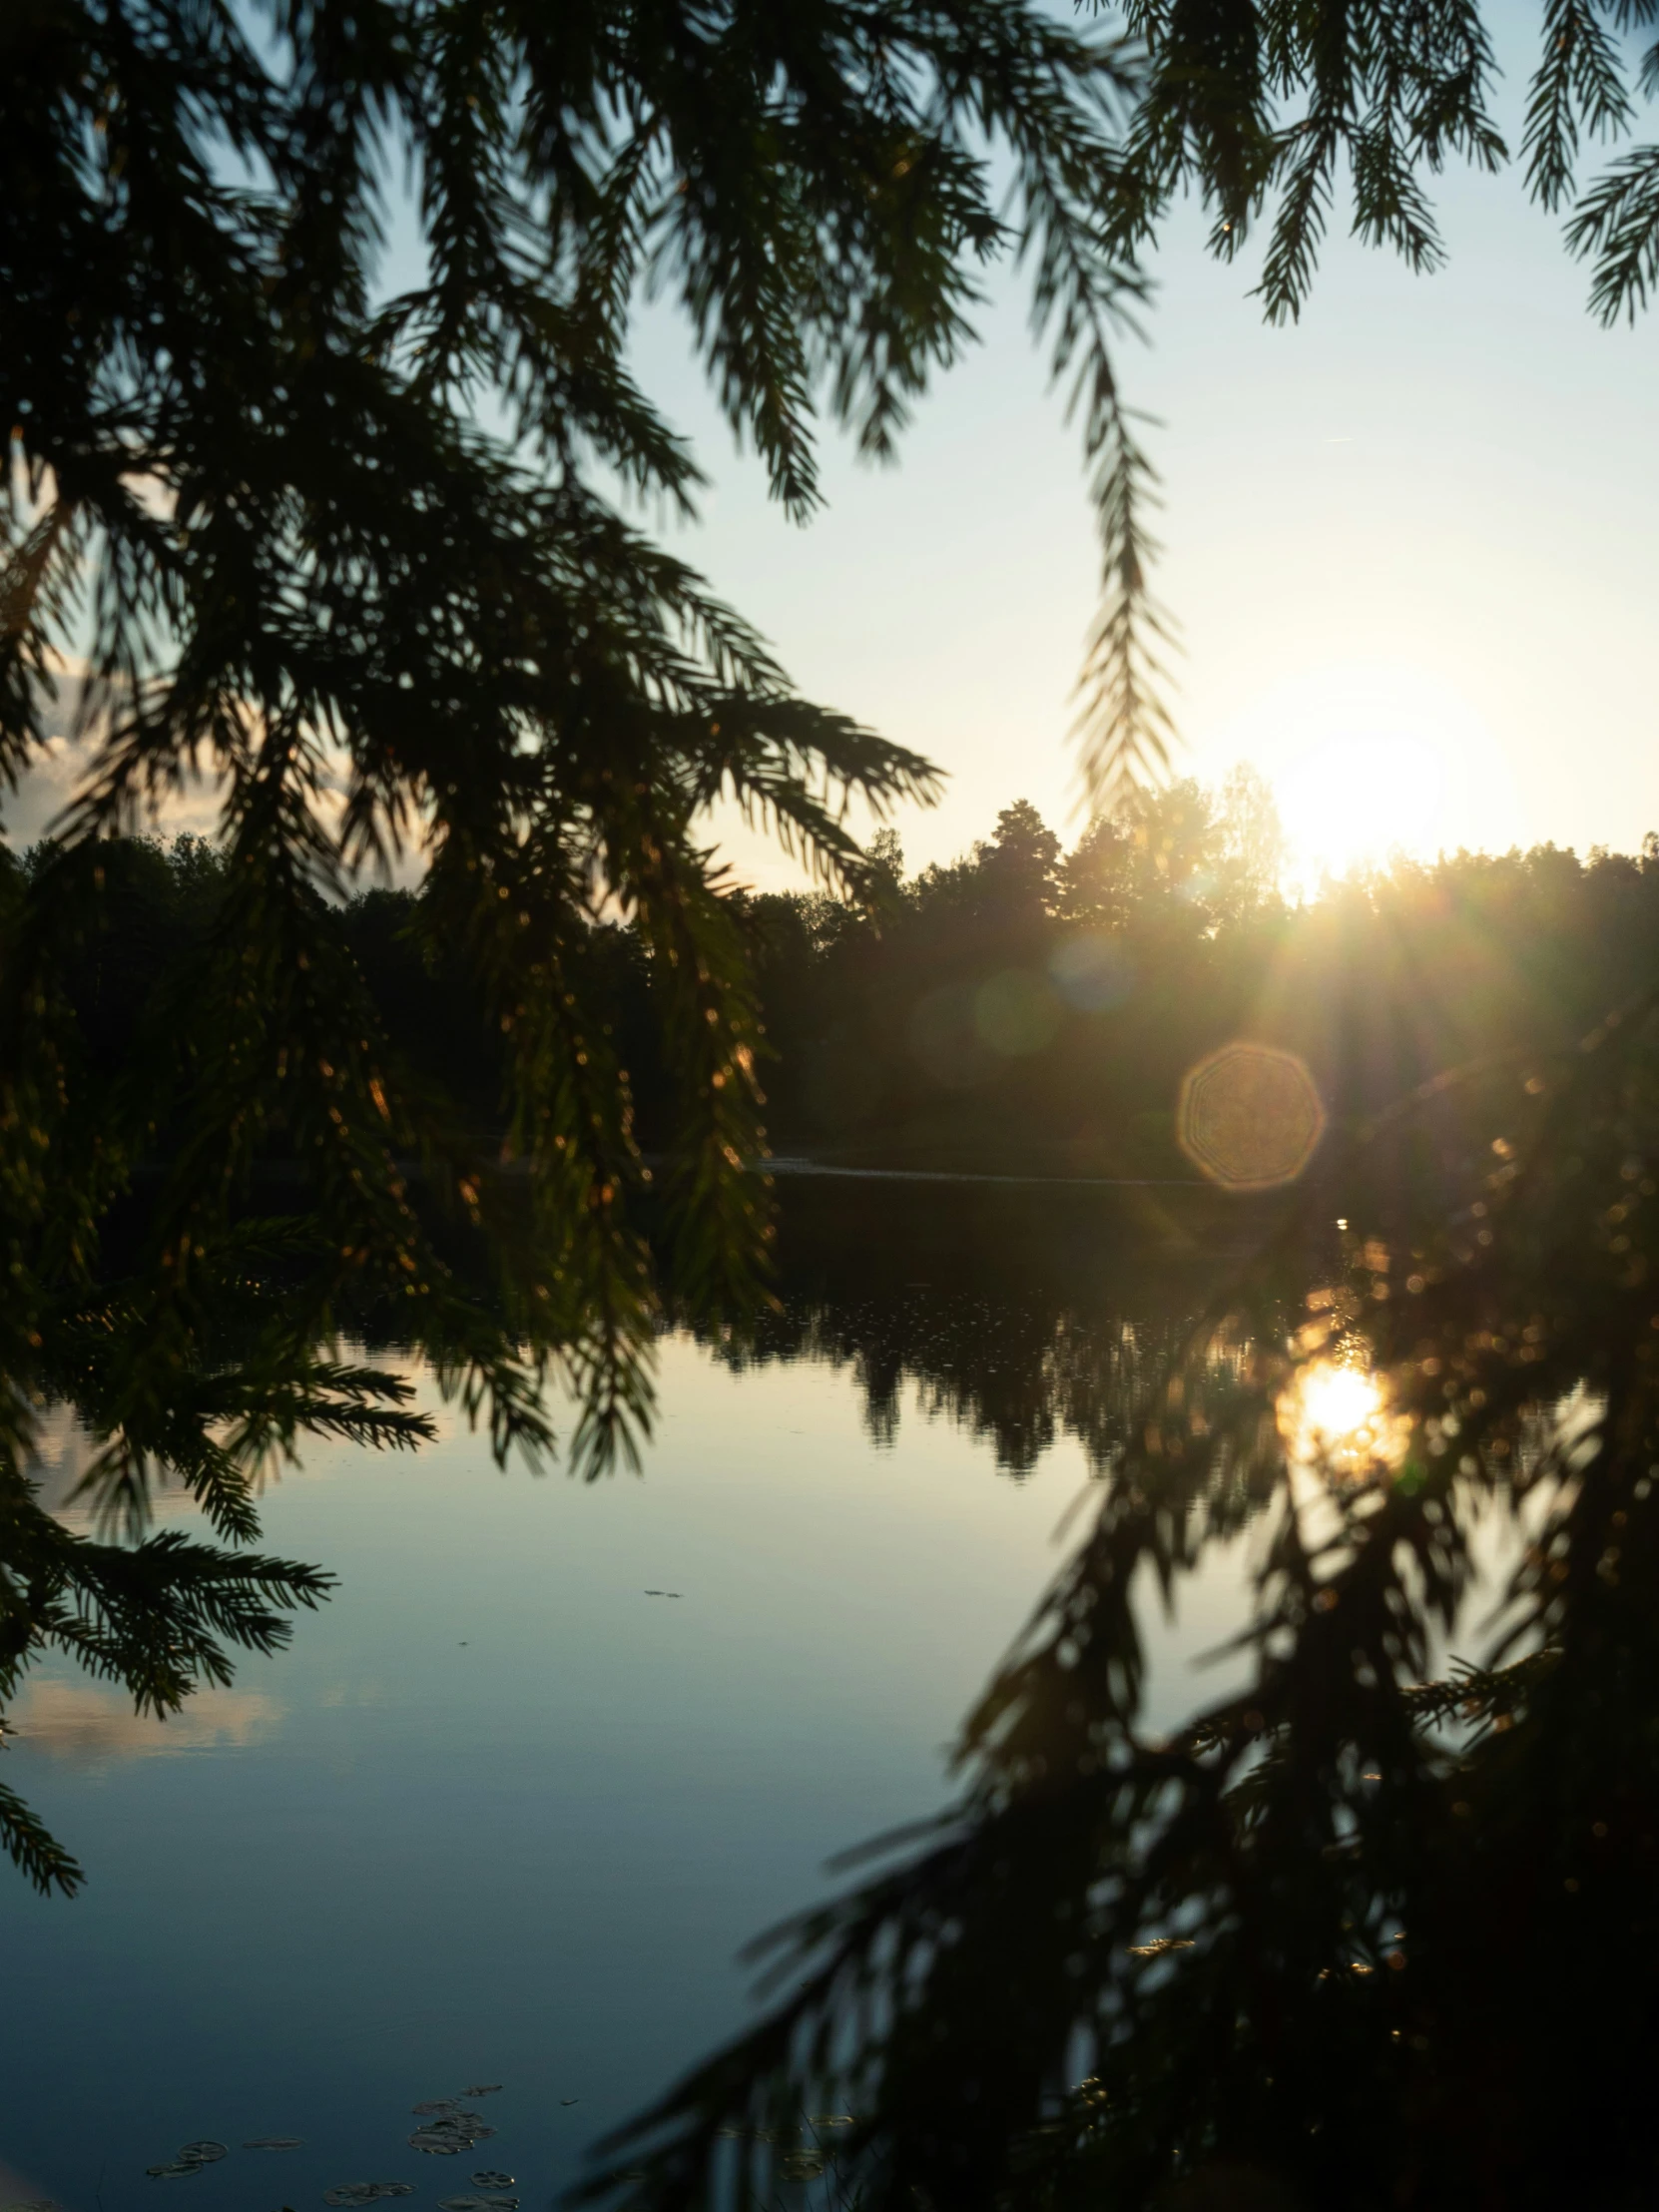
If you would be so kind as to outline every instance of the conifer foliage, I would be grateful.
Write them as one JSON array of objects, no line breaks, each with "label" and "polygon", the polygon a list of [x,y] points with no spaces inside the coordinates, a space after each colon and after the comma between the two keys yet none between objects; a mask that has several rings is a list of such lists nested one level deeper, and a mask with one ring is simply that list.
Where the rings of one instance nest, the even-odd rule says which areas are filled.
[{"label": "conifer foliage", "polygon": [[[208,1326],[258,1275],[256,1168],[285,1161],[301,1194],[282,1232],[282,1312],[243,1354],[255,1402],[277,1374],[305,1375],[345,1296],[387,1298],[500,1450],[551,1445],[545,1384],[562,1368],[584,1406],[573,1458],[598,1468],[647,1420],[653,1290],[627,1076],[581,956],[597,917],[628,917],[646,948],[676,1104],[653,1200],[683,1296],[742,1303],[766,1258],[758,1024],[741,939],[699,823],[720,798],[769,826],[833,885],[857,891],[868,872],[845,814],[930,796],[930,765],[797,693],[758,635],[633,518],[694,509],[697,463],[628,368],[634,307],[650,285],[675,299],[723,410],[796,520],[818,504],[817,430],[828,419],[883,460],[927,381],[963,350],[983,269],[1024,256],[1056,368],[1076,375],[1101,516],[1111,639],[1096,666],[1099,778],[1159,756],[1141,529],[1147,474],[1121,405],[1106,341],[1134,276],[1102,244],[1106,154],[1129,82],[1118,47],[1030,5],[547,6],[544,0],[19,0],[0,14],[0,417],[10,437],[0,604],[0,778],[26,776],[67,716],[88,771],[47,854],[6,885],[0,1015],[0,1231],[8,1270],[0,1471],[6,1509],[90,1607],[89,1556],[36,1517],[25,1475],[36,1375],[64,1330],[103,1333],[98,1415],[113,1457],[206,1480]],[[104,885],[108,838],[197,776],[217,794],[228,884],[211,940],[137,1028],[115,1080],[94,1079],[64,975]],[[426,867],[432,954],[461,961],[503,1042],[505,1146],[482,1155],[461,1113],[396,1062],[327,909],[355,873],[403,853]],[[44,1585],[9,1543],[0,1562],[0,1630],[14,1671],[65,1631]],[[495,1239],[490,1295],[463,1287],[432,1234],[441,1205]],[[108,1212],[155,1166],[144,1243],[109,1290]],[[284,1435],[341,1417],[336,1381],[283,1399]],[[178,1548],[151,1588],[158,1607],[184,1590]]]},{"label": "conifer foliage", "polygon": [[[696,461],[628,369],[633,305],[651,282],[678,301],[721,405],[795,518],[814,509],[821,417],[885,458],[915,398],[967,343],[981,270],[1022,258],[1055,369],[1074,380],[1102,534],[1106,596],[1084,671],[1084,760],[1098,800],[1164,759],[1145,520],[1149,483],[1108,345],[1146,241],[1185,185],[1208,195],[1226,255],[1279,196],[1263,280],[1270,313],[1300,307],[1345,161],[1362,231],[1428,267],[1438,251],[1420,177],[1453,153],[1495,164],[1485,26],[1467,5],[1134,6],[1139,56],[1029,0],[11,0],[0,14],[0,393],[11,458],[0,602],[0,776],[27,774],[66,706],[91,767],[53,846],[0,885],[0,1700],[43,1650],[66,1650],[164,1712],[326,1592],[316,1569],[252,1553],[258,1467],[319,1430],[395,1447],[423,1433],[399,1382],[327,1350],[347,1301],[386,1301],[500,1450],[551,1446],[546,1384],[564,1369],[585,1407],[572,1451],[597,1468],[647,1419],[654,1294],[627,1077],[583,953],[598,919],[629,918],[648,957],[674,1097],[657,1197],[677,1285],[695,1312],[752,1297],[765,1257],[759,1030],[739,919],[701,840],[710,804],[732,799],[869,907],[892,894],[892,865],[857,850],[844,811],[929,797],[929,764],[796,693],[756,633],[636,523],[637,501],[693,509]],[[776,2008],[647,2117],[607,2188],[657,2206],[725,2203],[821,2173],[789,2139],[822,2103],[848,2106],[835,2169],[867,2206],[1649,2203],[1659,2182],[1646,2114],[1656,2034],[1659,1747],[1651,1717],[1659,1543],[1657,1020],[1648,994],[1570,1049],[1464,1074],[1491,1141],[1454,1164],[1460,1199],[1402,1214],[1394,1138],[1433,1098],[1372,1132],[1155,1377],[1110,1468],[1092,1529],[963,1732],[961,1801],[912,1855],[791,1932]],[[200,770],[220,793],[226,880],[213,931],[139,1022],[117,1073],[93,1069],[68,978],[117,830]],[[364,865],[412,850],[428,869],[420,925],[434,957],[460,961],[503,1043],[500,1156],[392,1052],[329,903]],[[1264,1531],[1247,1685],[1167,1742],[1145,1734],[1137,1602],[1253,1518]],[[1630,120],[1617,28],[1649,15],[1550,0],[1526,143],[1533,191],[1563,205],[1582,137]],[[1374,1377],[1389,1439],[1307,1504],[1282,1408],[1318,1360]],[[1653,282],[1658,171],[1645,151],[1617,162],[1572,219],[1604,313],[1635,307]],[[1479,1667],[1433,1678],[1486,1514],[1516,1538],[1503,1636]],[[94,1431],[91,1534],[42,1509],[27,1469],[43,1400],[72,1396]],[[78,1881],[68,1853],[0,1789],[0,1842],[42,1887]],[[158,1472],[190,1487],[219,1541],[150,1534],[145,1511]],[[494,1257],[487,1296],[461,1278],[435,1228],[444,1205]],[[394,262],[384,247],[405,162],[418,237]],[[257,1175],[276,1164],[298,1200],[271,1219]],[[110,1222],[144,1177],[138,1228]]]},{"label": "conifer foliage", "polygon": [[1518,150],[1506,140],[1492,111],[1498,71],[1487,14],[1468,0],[1340,0],[1241,7],[1232,0],[1082,0],[1091,14],[1115,16],[1141,44],[1147,65],[1143,89],[1121,156],[1109,236],[1128,255],[1152,242],[1176,197],[1193,191],[1210,215],[1210,251],[1233,262],[1267,232],[1256,292],[1271,320],[1295,319],[1310,296],[1328,228],[1345,192],[1352,196],[1352,232],[1369,244],[1391,248],[1416,272],[1434,271],[1446,260],[1427,181],[1454,158],[1494,173],[1519,153],[1529,196],[1551,214],[1568,208],[1567,249],[1591,265],[1590,305],[1604,322],[1637,314],[1659,279],[1659,147],[1625,149],[1586,182],[1585,147],[1619,142],[1636,128],[1640,102],[1659,92],[1659,45],[1633,45],[1656,21],[1651,0],[1543,0]]}]

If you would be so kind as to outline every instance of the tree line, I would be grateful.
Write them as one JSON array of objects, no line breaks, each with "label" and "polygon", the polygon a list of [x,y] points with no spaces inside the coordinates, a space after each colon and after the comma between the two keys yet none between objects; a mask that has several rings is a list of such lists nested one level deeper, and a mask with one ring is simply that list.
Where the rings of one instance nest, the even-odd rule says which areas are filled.
[{"label": "tree line", "polygon": [[[1015,802],[965,855],[906,875],[896,833],[878,834],[865,895],[732,890],[728,901],[750,947],[767,1051],[762,1070],[774,1150],[884,1163],[1130,1176],[1185,1173],[1172,1135],[1173,1104],[1183,1071],[1225,1039],[1246,1034],[1304,1055],[1339,1126],[1377,1113],[1443,1070],[1495,1053],[1568,1046],[1638,988],[1659,955],[1659,839],[1633,855],[1553,846],[1394,860],[1294,899],[1283,890],[1285,844],[1268,789],[1246,768],[1214,791],[1187,779],[1093,822],[1068,851],[1027,802]],[[110,839],[82,934],[72,992],[89,1069],[112,1081],[125,1065],[164,978],[212,935],[227,879],[224,855],[201,837]],[[480,1003],[463,960],[435,949],[420,890],[379,886],[358,893],[328,915],[411,1079],[447,1089],[480,1135],[500,1130],[506,1065],[499,1025]],[[628,925],[596,922],[578,951],[633,1093],[637,1131],[647,1151],[665,1139],[672,1110],[652,952]],[[5,863],[16,878],[43,864],[40,849]]]},{"label": "tree line", "polygon": [[774,893],[749,903],[763,1006],[774,1051],[772,1120],[778,1141],[852,1146],[915,1161],[1046,1161],[1058,1172],[1173,1173],[1172,1110],[1183,1071],[1230,1036],[1246,1035],[1302,1053],[1339,1122],[1366,1118],[1443,1070],[1488,1053],[1573,1042],[1650,975],[1659,945],[1659,844],[1632,856],[1596,849],[1584,858],[1555,846],[1393,861],[1293,900],[1281,888],[1285,846],[1269,793],[1246,769],[1216,792],[1186,780],[1093,823],[1069,852],[1026,803],[1003,810],[991,834],[960,859],[904,878],[894,835],[876,840],[888,879],[878,905]]}]

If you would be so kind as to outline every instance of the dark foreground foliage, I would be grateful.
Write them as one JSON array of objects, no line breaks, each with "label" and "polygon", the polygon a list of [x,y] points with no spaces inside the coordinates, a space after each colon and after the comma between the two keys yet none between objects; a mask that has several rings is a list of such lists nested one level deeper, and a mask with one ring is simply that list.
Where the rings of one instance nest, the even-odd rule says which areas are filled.
[{"label": "dark foreground foliage", "polygon": [[[847,803],[883,812],[936,790],[929,763],[798,694],[760,637],[636,519],[693,513],[702,478],[687,445],[628,371],[633,313],[648,284],[668,290],[727,418],[796,520],[817,504],[816,441],[826,419],[884,459],[914,402],[966,344],[981,271],[1023,257],[1053,366],[1076,378],[1103,548],[1103,629],[1090,666],[1093,760],[1106,781],[1159,756],[1142,513],[1147,482],[1107,350],[1112,316],[1140,284],[1104,242],[1111,147],[1131,84],[1119,44],[1021,1],[885,10],[499,6],[496,0],[10,0],[0,11],[0,418],[8,444],[0,561],[0,786],[13,787],[67,738],[84,772],[52,845],[0,894],[0,1515],[55,1563],[0,1553],[0,1641],[10,1671],[81,1630],[63,1614],[92,1567],[34,1520],[26,1469],[37,1401],[66,1330],[112,1338],[98,1414],[115,1457],[197,1477],[198,1389],[225,1358],[211,1326],[240,1301],[256,1169],[276,1154],[293,1170],[280,1306],[239,1356],[255,1397],[292,1362],[291,1420],[334,1416],[334,1383],[306,1398],[307,1360],[351,1305],[397,1300],[404,1329],[502,1451],[550,1451],[549,1379],[573,1381],[583,1412],[568,1448],[590,1470],[628,1449],[647,1421],[657,1297],[645,1208],[688,1299],[740,1309],[759,1295],[769,1237],[765,1197],[743,1164],[762,1144],[757,1018],[742,932],[708,848],[708,810],[733,803],[839,888],[865,880]],[[456,1093],[396,1048],[334,907],[374,863],[413,853],[425,873],[416,930],[492,1043]],[[130,905],[147,862],[112,841],[198,780],[217,811],[221,869],[207,931],[183,882],[162,988],[133,991],[145,949],[100,918]],[[591,938],[604,915],[625,916],[651,976],[662,1164],[649,1172]],[[146,1164],[158,1161],[137,1246],[109,1250]],[[454,1266],[445,1221],[491,1256],[473,1277]],[[385,251],[394,216],[415,234],[401,263]],[[150,1627],[165,1643],[172,1594],[156,1591]]]},{"label": "dark foreground foliage", "polygon": [[[812,507],[815,401],[883,456],[914,396],[964,345],[978,266],[1022,254],[1057,367],[1076,373],[1105,559],[1104,611],[1085,666],[1084,747],[1097,794],[1163,753],[1140,455],[1108,357],[1110,317],[1141,289],[1134,258],[1179,191],[1201,192],[1225,256],[1268,221],[1267,310],[1297,312],[1346,166],[1362,231],[1426,268],[1438,255],[1422,179],[1453,154],[1495,164],[1487,27],[1468,5],[1133,6],[1134,53],[1019,4],[650,9],[373,0],[235,11],[206,0],[17,0],[0,12],[0,399],[12,457],[0,602],[0,774],[29,769],[65,685],[92,765],[57,848],[6,896],[0,956],[1,1692],[40,1649],[65,1644],[163,1708],[323,1590],[315,1570],[161,1540],[105,1548],[38,1513],[25,1470],[37,1399],[73,1373],[107,1446],[94,1491],[137,1514],[149,1465],[181,1472],[229,1537],[250,1538],[249,1469],[311,1425],[397,1442],[412,1433],[386,1379],[317,1361],[349,1298],[386,1299],[501,1448],[549,1444],[543,1384],[564,1366],[588,1406],[577,1449],[598,1464],[644,1416],[655,1300],[626,1067],[584,964],[596,920],[626,915],[649,962],[665,1107],[664,1244],[704,1312],[753,1301],[766,1221],[741,1163],[760,1139],[756,1007],[742,918],[697,840],[710,804],[736,798],[866,903],[883,887],[844,828],[849,797],[883,810],[934,788],[928,764],[795,695],[760,639],[637,529],[607,487],[690,505],[693,461],[626,372],[631,303],[652,274],[674,288],[723,404],[792,513]],[[894,1870],[786,1939],[782,2006],[657,2113],[642,2199],[693,2203],[811,2175],[779,2136],[845,2099],[835,2175],[870,2204],[1642,2204],[1652,2199],[1655,1504],[1650,1201],[1659,1182],[1653,1023],[1645,999],[1570,1049],[1531,1037],[1361,1142],[1149,1388],[1112,1461],[1096,1526],[966,1729],[960,1811]],[[214,923],[102,1070],[81,1024],[75,949],[109,877],[109,837],[202,768],[220,781],[227,875]],[[496,1107],[520,1181],[488,1182],[469,1110],[396,1054],[331,903],[366,862],[414,844],[429,864],[417,920],[435,962],[461,962],[501,1055]],[[1266,1526],[1251,1687],[1160,1744],[1138,1730],[1138,1596],[1250,1515]],[[1616,35],[1647,17],[1550,2],[1525,134],[1532,191],[1561,206],[1585,135],[1623,132],[1656,76]],[[1570,226],[1607,316],[1642,304],[1659,268],[1659,162],[1640,148],[1588,187]],[[1387,1403],[1375,1451],[1311,1467],[1285,1444],[1284,1408],[1308,1369],[1338,1356],[1376,1374]],[[1425,1684],[1469,1579],[1478,1508],[1515,1536],[1508,1620],[1487,1668]],[[424,260],[410,292],[381,296],[382,177],[411,155]],[[402,1161],[496,1254],[487,1296],[449,1264]],[[167,1164],[130,1271],[109,1265],[111,1214],[152,1158]],[[250,1224],[253,1171],[275,1150],[295,1166],[305,1203],[280,1226]],[[10,1798],[4,1840],[43,1883],[73,1872]],[[285,1295],[223,1338],[275,1266]],[[1029,1011],[1007,991],[987,1028],[1015,1035]]]},{"label": "dark foreground foliage", "polygon": [[[397,1377],[276,1337],[257,1308],[229,1330],[224,1305],[191,1345],[158,1344],[126,1283],[103,1285],[97,1298],[51,1315],[50,1353],[34,1369],[36,1404],[68,1403],[94,1439],[76,1494],[89,1510],[73,1517],[46,1506],[28,1480],[9,1485],[0,1499],[0,1552],[12,1593],[0,1640],[0,1701],[9,1704],[36,1658],[53,1650],[132,1694],[136,1710],[166,1718],[204,1683],[230,1684],[237,1651],[272,1652],[288,1643],[294,1612],[325,1600],[334,1580],[324,1569],[248,1549],[258,1538],[257,1486],[304,1437],[333,1436],[380,1447],[410,1447],[426,1439],[431,1423],[408,1407],[409,1386]],[[80,1866],[15,1792],[0,1783],[0,1845],[37,1888],[73,1894],[84,1880]],[[149,1527],[155,1491],[166,1481],[193,1494],[216,1542]],[[252,1270],[283,1250],[284,1226],[245,1225],[245,1259]],[[154,1376],[132,1374],[132,1362],[166,1362],[168,1397],[154,1422],[133,1414],[132,1405],[153,1402]]]}]

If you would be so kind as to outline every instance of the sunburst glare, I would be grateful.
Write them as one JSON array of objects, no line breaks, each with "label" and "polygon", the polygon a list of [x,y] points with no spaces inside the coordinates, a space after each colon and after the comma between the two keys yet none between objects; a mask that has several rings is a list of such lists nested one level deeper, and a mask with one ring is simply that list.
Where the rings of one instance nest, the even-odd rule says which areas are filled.
[{"label": "sunburst glare", "polygon": [[1227,728],[1217,749],[1249,757],[1272,784],[1288,841],[1291,877],[1310,890],[1327,870],[1336,874],[1384,861],[1398,849],[1424,858],[1466,842],[1500,849],[1525,831],[1510,765],[1479,715],[1450,688],[1424,671],[1383,665],[1336,663],[1283,680]]}]

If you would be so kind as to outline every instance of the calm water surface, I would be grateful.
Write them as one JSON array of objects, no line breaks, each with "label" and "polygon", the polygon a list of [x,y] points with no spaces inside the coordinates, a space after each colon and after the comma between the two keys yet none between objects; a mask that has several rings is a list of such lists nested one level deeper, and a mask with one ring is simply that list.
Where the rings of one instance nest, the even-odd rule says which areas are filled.
[{"label": "calm water surface", "polygon": [[[1110,1425],[1113,1375],[1181,1304],[1186,1285],[1051,1284],[1027,1245],[1017,1264],[977,1237],[965,1253],[909,1223],[888,1238],[880,1266],[849,1278],[834,1239],[797,1240],[788,1310],[755,1352],[671,1335],[661,1351],[662,1419],[643,1472],[590,1486],[493,1467],[483,1443],[443,1410],[440,1441],[412,1457],[317,1445],[266,1495],[264,1548],[331,1568],[339,1591],[272,1661],[251,1660],[166,1726],[135,1720],[125,1696],[66,1668],[42,1668],[18,1703],[4,1772],[80,1857],[91,1879],[78,1901],[43,1901],[0,1870],[0,2201],[53,2197],[69,2212],[120,2212],[182,2193],[202,2212],[311,2206],[341,2181],[407,2180],[422,2204],[467,2189],[475,2166],[511,2172],[528,2207],[576,2178],[585,2149],[746,2016],[745,1940],[825,1890],[830,1855],[940,1803],[953,1727],[1063,1555],[1055,1533]],[[1190,1666],[1235,1618],[1241,1562],[1222,1559],[1159,1641],[1153,1704],[1171,1719],[1218,1683]],[[490,2082],[494,2138],[453,2160],[408,2148],[414,2102]],[[144,2170],[202,2136],[232,2144],[232,2156],[189,2180],[149,2180]],[[235,2147],[266,2133],[303,2137],[301,2151],[264,2155]]]}]

